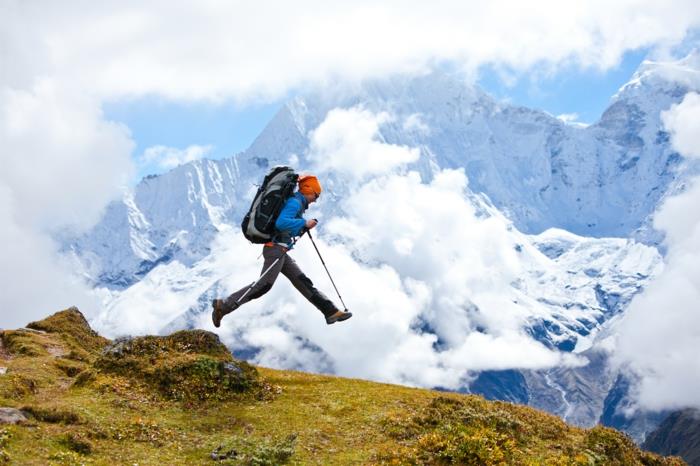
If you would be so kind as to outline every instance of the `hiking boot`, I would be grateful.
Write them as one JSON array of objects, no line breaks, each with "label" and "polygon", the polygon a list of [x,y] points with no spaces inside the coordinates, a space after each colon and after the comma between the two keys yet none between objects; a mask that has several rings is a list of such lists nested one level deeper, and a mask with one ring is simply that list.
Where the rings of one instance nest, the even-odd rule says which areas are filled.
[{"label": "hiking boot", "polygon": [[346,320],[352,317],[352,313],[338,310],[337,311],[329,316],[326,317],[326,321],[328,325],[330,325],[336,322],[338,322]]},{"label": "hiking boot", "polygon": [[225,305],[224,300],[220,299],[214,299],[212,302],[213,311],[212,312],[212,320],[215,327],[219,328],[222,319],[224,315],[226,315],[225,309]]}]

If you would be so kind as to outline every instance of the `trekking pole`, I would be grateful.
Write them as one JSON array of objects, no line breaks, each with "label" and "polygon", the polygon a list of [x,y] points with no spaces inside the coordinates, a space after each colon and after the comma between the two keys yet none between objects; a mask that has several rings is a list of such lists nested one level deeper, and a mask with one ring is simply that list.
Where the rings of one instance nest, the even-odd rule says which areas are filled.
[{"label": "trekking pole", "polygon": [[340,294],[324,261],[317,247],[309,230],[307,230],[308,235],[321,261],[327,273],[340,300],[343,305],[345,312],[348,312],[347,306],[345,304]]},{"label": "trekking pole", "polygon": [[[258,279],[250,285],[250,286],[246,291],[236,302],[236,306],[240,306],[240,302],[257,284],[279,261],[286,253],[286,250],[283,255],[277,258],[267,269],[263,271]],[[292,248],[297,241],[305,233],[309,230],[305,230],[299,237],[295,238],[292,242]]]}]

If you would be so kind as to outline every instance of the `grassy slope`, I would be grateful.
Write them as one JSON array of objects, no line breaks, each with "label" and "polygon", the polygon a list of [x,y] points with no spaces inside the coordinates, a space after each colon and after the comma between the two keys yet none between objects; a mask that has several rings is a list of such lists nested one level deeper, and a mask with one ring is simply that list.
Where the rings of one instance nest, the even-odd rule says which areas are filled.
[{"label": "grassy slope", "polygon": [[[266,396],[237,395],[224,401],[175,400],[164,397],[149,380],[130,378],[121,374],[106,374],[93,368],[105,341],[82,326],[74,310],[32,325],[49,333],[4,331],[0,351],[0,366],[9,368],[7,375],[0,376],[0,406],[24,408],[35,415],[28,426],[0,426],[0,463],[25,464],[135,464],[142,465],[188,464],[352,464],[684,464],[678,459],[660,457],[639,451],[625,436],[608,428],[586,430],[567,426],[559,418],[522,406],[488,401],[475,397],[305,373],[257,368],[266,389]],[[210,454],[218,448],[218,454],[231,457],[215,462]]]}]

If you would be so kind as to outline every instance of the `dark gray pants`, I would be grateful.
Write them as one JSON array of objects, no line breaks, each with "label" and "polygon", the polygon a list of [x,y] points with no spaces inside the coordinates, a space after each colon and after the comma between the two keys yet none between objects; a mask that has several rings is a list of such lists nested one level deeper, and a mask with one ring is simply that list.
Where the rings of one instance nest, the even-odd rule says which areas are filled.
[{"label": "dark gray pants", "polygon": [[332,315],[338,308],[321,292],[315,288],[312,282],[301,270],[293,259],[287,254],[286,249],[278,245],[263,247],[263,255],[264,261],[261,273],[265,275],[248,291],[252,283],[232,294],[224,301],[227,313],[233,311],[239,306],[249,301],[260,297],[269,291],[277,278],[280,272],[287,277],[295,288],[308,300],[326,316]]}]

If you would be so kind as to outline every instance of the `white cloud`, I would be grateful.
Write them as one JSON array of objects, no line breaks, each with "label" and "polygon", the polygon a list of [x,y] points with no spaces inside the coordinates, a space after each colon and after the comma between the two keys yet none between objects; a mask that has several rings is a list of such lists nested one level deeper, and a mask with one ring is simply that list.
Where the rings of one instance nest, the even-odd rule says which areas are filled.
[{"label": "white cloud", "polygon": [[56,246],[48,235],[66,228],[83,229],[97,221],[106,203],[120,194],[131,170],[130,154],[132,143],[125,127],[104,121],[97,102],[80,93],[60,88],[54,81],[42,80],[32,90],[0,89],[0,140],[2,144],[2,169],[0,173],[0,229],[2,238],[0,252],[2,291],[0,295],[0,325],[23,325],[33,318],[46,316],[49,312],[83,302],[86,311],[95,310],[95,304],[84,284],[56,254]]},{"label": "white cloud", "polygon": [[191,145],[184,149],[180,149],[161,145],[158,145],[147,148],[144,152],[139,163],[143,166],[154,166],[162,170],[168,170],[189,162],[201,159],[211,152],[214,146],[208,145],[204,146],[198,145]]},{"label": "white cloud", "polygon": [[672,136],[672,144],[683,156],[700,158],[700,95],[696,93],[690,93],[686,95],[681,103],[673,105],[668,111],[662,112],[662,120],[665,126],[670,132]]},{"label": "white cloud", "polygon": [[[485,369],[526,368],[536,369],[579,362],[575,357],[547,349],[522,332],[526,311],[511,302],[511,282],[522,272],[506,220],[501,217],[477,218],[474,209],[464,196],[466,177],[462,171],[444,170],[431,183],[423,183],[416,173],[384,175],[362,184],[343,202],[341,211],[325,225],[324,233],[342,238],[343,243],[327,243],[322,235],[315,240],[355,318],[329,329],[319,315],[283,278],[264,299],[248,304],[238,312],[250,312],[256,322],[242,314],[236,318],[235,328],[243,321],[252,327],[270,325],[270,321],[257,322],[258,317],[265,309],[278,309],[273,320],[288,322],[288,333],[298,333],[322,349],[332,362],[338,374],[413,385],[456,388],[464,384],[469,372]],[[295,364],[310,370],[318,370],[320,362],[314,352],[293,351],[286,345],[280,347],[269,340],[258,359],[259,363],[287,367]],[[329,293],[333,291],[313,247],[304,239],[291,254],[319,287]],[[233,337],[252,343],[245,330]],[[337,303],[337,295],[328,294]]]},{"label": "white cloud", "polygon": [[581,123],[578,121],[579,117],[579,114],[575,113],[568,113],[564,114],[561,114],[555,117],[558,119],[566,123],[585,126],[585,124]]},{"label": "white cloud", "polygon": [[106,202],[118,195],[127,181],[131,168],[130,153],[133,146],[126,126],[104,121],[98,103],[81,93],[59,87],[55,82],[45,80],[29,91],[9,89],[0,90],[0,137],[3,153],[3,165],[0,174],[0,182],[8,187],[16,204],[16,221],[24,225],[32,225],[51,229],[69,225],[83,228],[97,220]]},{"label": "white cloud", "polygon": [[564,122],[574,122],[578,120],[579,116],[577,113],[568,113],[566,114],[561,114],[556,117],[558,119]]},{"label": "white cloud", "polygon": [[7,186],[0,183],[0,245],[0,253],[2,293],[0,293],[0,328],[15,328],[23,326],[32,321],[43,318],[52,313],[75,305],[87,313],[97,310],[98,302],[86,285],[74,274],[70,263],[57,259],[56,246],[48,236],[16,222],[16,206],[13,195]]},{"label": "white cloud", "polygon": [[[691,406],[700,407],[700,359],[696,356],[700,345],[700,313],[697,308],[700,301],[700,184],[700,178],[695,178],[682,194],[666,199],[654,217],[654,227],[665,232],[668,251],[664,271],[646,290],[633,301],[622,323],[617,346],[617,356],[619,364],[628,364],[642,378],[636,394],[641,407],[651,409],[670,409]],[[672,135],[672,144],[685,156],[700,157],[700,97],[696,94],[689,94],[682,102],[663,114],[663,121]]]},{"label": "white cloud", "polygon": [[404,120],[403,125],[403,129],[408,132],[414,132],[422,135],[426,135],[430,134],[430,128],[423,120],[423,115],[419,113],[415,113],[410,115]]},{"label": "white cloud", "polygon": [[129,2],[79,2],[70,4],[17,2],[3,3],[2,25],[4,50],[9,61],[6,80],[14,86],[32,85],[32,78],[50,75],[106,97],[133,96],[152,94],[178,99],[220,99],[232,97],[242,100],[283,96],[288,89],[313,83],[381,76],[393,72],[417,71],[448,60],[471,72],[484,63],[515,69],[552,68],[563,62],[606,69],[615,66],[625,51],[680,42],[689,29],[699,25],[700,7],[694,0],[659,1],[639,0],[612,3],[601,0],[573,4],[547,0],[525,3],[508,0],[488,2],[440,1],[436,3],[391,1],[322,2],[312,0],[296,2],[268,2],[263,5],[234,2],[179,2],[175,9],[157,3]]},{"label": "white cloud", "polygon": [[392,120],[390,115],[384,112],[376,114],[362,108],[332,109],[318,128],[311,133],[311,138],[309,159],[313,162],[317,170],[325,172],[330,171],[359,178],[369,175],[385,173],[396,167],[418,160],[419,151],[414,148],[384,143],[378,140],[380,126]]},{"label": "white cloud", "polygon": [[590,124],[578,121],[579,117],[578,113],[568,113],[566,114],[561,114],[555,117],[565,123],[575,126],[584,128]]}]

